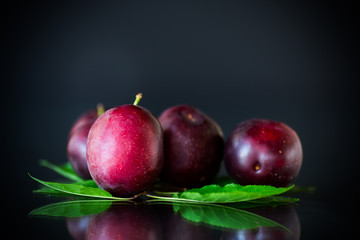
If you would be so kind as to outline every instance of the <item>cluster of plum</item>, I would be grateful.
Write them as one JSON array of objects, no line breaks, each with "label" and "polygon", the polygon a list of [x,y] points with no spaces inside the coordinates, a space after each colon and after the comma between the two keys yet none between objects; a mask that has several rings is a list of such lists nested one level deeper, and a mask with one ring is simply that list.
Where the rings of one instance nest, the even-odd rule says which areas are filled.
[{"label": "cluster of plum", "polygon": [[286,186],[298,175],[302,162],[302,147],[298,136],[295,131],[284,123],[261,119],[253,119],[242,122],[233,131],[225,142],[221,128],[214,120],[194,107],[187,105],[179,105],[168,108],[157,118],[148,110],[137,105],[142,95],[138,93],[134,104],[124,105],[106,110],[100,107],[89,111],[84,114],[75,122],[70,131],[67,149],[68,159],[77,174],[85,179],[92,178],[98,186],[116,196],[122,197],[135,195],[151,188],[159,177],[163,181],[175,186],[188,188],[201,186],[210,183],[218,173],[223,159],[228,173],[235,181],[242,185],[253,184],[273,185],[277,187]]}]

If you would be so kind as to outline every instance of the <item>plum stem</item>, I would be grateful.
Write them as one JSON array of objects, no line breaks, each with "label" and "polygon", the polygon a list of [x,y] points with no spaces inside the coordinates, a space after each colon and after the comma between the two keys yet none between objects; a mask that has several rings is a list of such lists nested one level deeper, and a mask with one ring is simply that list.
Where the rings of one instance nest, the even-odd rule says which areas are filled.
[{"label": "plum stem", "polygon": [[133,104],[133,105],[137,106],[139,102],[142,97],[142,93],[138,93],[136,96],[136,98]]},{"label": "plum stem", "polygon": [[104,113],[105,111],[103,104],[99,103],[97,105],[97,115],[98,117]]}]

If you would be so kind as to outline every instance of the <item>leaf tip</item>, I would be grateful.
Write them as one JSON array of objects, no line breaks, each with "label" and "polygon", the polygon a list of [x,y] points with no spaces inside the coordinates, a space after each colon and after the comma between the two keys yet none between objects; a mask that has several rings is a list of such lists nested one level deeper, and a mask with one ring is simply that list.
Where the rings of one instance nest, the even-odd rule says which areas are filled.
[{"label": "leaf tip", "polygon": [[28,172],[27,171],[28,176],[33,179],[35,178]]},{"label": "leaf tip", "polygon": [[43,166],[47,164],[49,162],[45,159],[39,159],[38,162],[39,165]]},{"label": "leaf tip", "polygon": [[28,176],[34,180],[38,182],[39,182],[39,179],[38,179],[34,177],[28,172]]}]

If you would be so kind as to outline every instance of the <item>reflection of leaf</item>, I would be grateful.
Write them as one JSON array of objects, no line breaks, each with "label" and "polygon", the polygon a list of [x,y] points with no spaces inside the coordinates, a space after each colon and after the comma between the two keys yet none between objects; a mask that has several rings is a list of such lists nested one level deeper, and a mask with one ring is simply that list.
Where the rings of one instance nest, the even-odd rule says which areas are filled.
[{"label": "reflection of leaf", "polygon": [[244,229],[252,229],[257,228],[263,226],[276,226],[281,228],[288,229],[282,225],[278,223],[263,217],[243,210],[221,205],[213,204],[202,204],[180,203],[174,203],[173,206],[175,212],[180,212],[181,216],[188,220],[192,222],[199,223],[203,223],[218,227],[241,230]]},{"label": "reflection of leaf", "polygon": [[299,201],[299,199],[298,198],[294,198],[279,196],[271,196],[262,198],[258,199],[255,199],[248,202],[257,203],[276,203],[295,203]]},{"label": "reflection of leaf", "polygon": [[270,186],[260,185],[250,185],[244,186],[236,184],[228,184],[222,187],[218,185],[208,185],[201,188],[196,188],[185,191],[180,194],[179,198],[186,199],[201,201],[205,202],[220,203],[225,203],[247,201],[267,197],[275,195],[281,194],[291,189],[293,186],[288,187],[278,188]]},{"label": "reflection of leaf", "polygon": [[38,208],[30,212],[29,215],[38,215],[54,217],[79,217],[93,214],[101,212],[105,210],[112,204],[112,200],[73,200],[75,201],[60,202],[52,204],[47,205],[43,207]]},{"label": "reflection of leaf", "polygon": [[69,162],[66,163],[60,166],[55,165],[51,163],[44,159],[41,159],[39,162],[40,165],[48,168],[56,172],[62,176],[67,178],[70,180],[75,181],[79,181],[84,180],[76,174],[73,169]]},{"label": "reflection of leaf", "polygon": [[108,192],[99,188],[89,187],[84,186],[79,184],[66,184],[62,183],[46,182],[33,177],[30,175],[28,175],[36,181],[48,187],[64,193],[70,194],[78,196],[97,198],[108,199],[119,200],[117,201],[124,200],[129,200],[132,198],[122,198],[114,197]]},{"label": "reflection of leaf", "polygon": [[290,190],[289,193],[311,193],[311,194],[315,192],[316,188],[317,187],[311,186],[296,186]]},{"label": "reflection of leaf", "polygon": [[253,200],[249,201],[230,203],[226,204],[232,207],[241,208],[245,208],[264,207],[276,207],[281,205],[292,204],[297,202],[300,200],[297,198],[292,198],[280,196],[269,196],[271,197],[267,197]]}]

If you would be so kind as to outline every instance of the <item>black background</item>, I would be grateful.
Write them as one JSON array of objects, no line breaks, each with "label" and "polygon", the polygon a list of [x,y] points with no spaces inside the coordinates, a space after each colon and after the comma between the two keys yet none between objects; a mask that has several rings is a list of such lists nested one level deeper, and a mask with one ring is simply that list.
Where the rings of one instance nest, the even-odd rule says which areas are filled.
[{"label": "black background", "polygon": [[[303,145],[304,153],[303,167],[294,184],[317,187],[316,196],[319,205],[328,205],[335,209],[335,214],[327,213],[338,220],[347,221],[358,211],[354,197],[356,192],[359,142],[358,93],[359,68],[358,59],[359,10],[353,2],[327,4],[280,1],[252,1],[247,3],[239,1],[142,1],[114,1],[101,4],[91,1],[86,3],[58,1],[40,2],[28,2],[6,1],[1,4],[2,20],[1,37],[2,159],[1,184],[4,200],[12,209],[11,221],[23,221],[30,210],[41,205],[41,201],[30,192],[38,185],[27,176],[27,172],[43,180],[53,180],[57,175],[37,165],[38,159],[43,158],[57,164],[67,161],[65,151],[68,132],[72,124],[79,115],[101,102],[108,107],[131,103],[138,92],[144,93],[141,104],[157,115],[172,105],[186,103],[197,107],[217,121],[227,137],[238,123],[250,118],[266,118],[285,122],[298,132]],[[35,222],[26,220],[26,229],[31,229]]]}]

